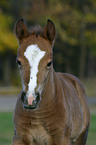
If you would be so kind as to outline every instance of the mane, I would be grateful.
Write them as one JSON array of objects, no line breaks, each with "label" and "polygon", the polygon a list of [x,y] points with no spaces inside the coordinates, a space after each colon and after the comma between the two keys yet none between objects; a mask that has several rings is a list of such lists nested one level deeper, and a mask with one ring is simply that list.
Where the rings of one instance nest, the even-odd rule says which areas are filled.
[{"label": "mane", "polygon": [[43,37],[43,28],[39,25],[35,26],[31,28],[31,33],[30,34],[32,35],[36,35],[37,38],[38,36],[39,35]]}]

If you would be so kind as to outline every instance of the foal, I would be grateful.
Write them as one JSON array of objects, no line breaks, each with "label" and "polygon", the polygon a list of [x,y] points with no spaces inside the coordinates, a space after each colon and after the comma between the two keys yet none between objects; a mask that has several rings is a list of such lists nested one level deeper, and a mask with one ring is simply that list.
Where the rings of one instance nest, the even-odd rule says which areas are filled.
[{"label": "foal", "polygon": [[48,20],[44,30],[40,28],[34,28],[32,32],[28,32],[28,31],[23,19],[20,19],[16,24],[15,28],[15,32],[18,39],[20,47],[19,46],[17,57],[17,62],[20,70],[22,85],[22,90],[18,98],[14,112],[14,127],[15,129],[14,134],[13,141],[12,145],[85,145],[87,137],[90,120],[90,115],[86,99],[86,94],[84,89],[79,79],[72,75],[65,73],[56,73],[53,68],[52,49],[54,42],[56,32],[55,27],[52,21]]}]

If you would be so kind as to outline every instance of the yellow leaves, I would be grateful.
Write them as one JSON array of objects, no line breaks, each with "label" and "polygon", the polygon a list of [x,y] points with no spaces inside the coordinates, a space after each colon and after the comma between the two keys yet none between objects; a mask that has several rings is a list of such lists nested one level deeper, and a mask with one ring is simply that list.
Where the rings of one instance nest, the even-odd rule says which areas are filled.
[{"label": "yellow leaves", "polygon": [[12,20],[12,17],[4,15],[1,11],[0,13],[0,52],[4,52],[10,50],[16,53],[16,51],[18,47],[17,41],[13,32],[12,33],[9,27],[12,25],[13,18]]},{"label": "yellow leaves", "polygon": [[91,13],[87,13],[85,16],[85,21],[91,23],[96,23],[96,15],[95,14],[90,12]]},{"label": "yellow leaves", "polygon": [[60,21],[55,21],[56,26],[58,34],[57,34],[63,42],[66,42],[73,46],[76,45],[77,45],[78,41],[77,36],[75,39],[75,35],[73,36],[71,36],[72,32],[71,33],[70,35],[70,31],[72,31],[72,29],[74,28],[70,28],[71,30],[68,30],[68,27],[67,29],[63,29],[65,28],[60,26],[62,25],[58,22]]},{"label": "yellow leaves", "polygon": [[53,12],[54,14],[55,12],[58,16],[58,14],[63,12],[63,7],[61,3],[59,3],[54,7]]},{"label": "yellow leaves", "polygon": [[16,54],[16,51],[18,47],[17,41],[14,35],[15,34],[13,34],[9,31],[5,31],[7,32],[0,32],[0,52],[3,52],[9,50],[7,49],[14,51]]},{"label": "yellow leaves", "polygon": [[56,5],[56,11],[58,12],[62,12],[63,11],[63,7],[61,3],[58,3],[57,7]]},{"label": "yellow leaves", "polygon": [[6,30],[4,29],[9,29],[9,28],[13,21],[13,18],[12,17],[8,15],[8,16],[3,14],[1,10],[0,13],[0,29]]},{"label": "yellow leaves", "polygon": [[59,27],[58,32],[60,37],[62,41],[66,42],[73,46],[77,44],[78,42],[77,38],[74,38],[72,35],[72,37],[68,35],[68,34],[64,29],[60,28]]},{"label": "yellow leaves", "polygon": [[90,49],[93,55],[96,56],[96,32],[95,31],[93,32],[94,31],[89,31],[87,30],[85,34],[87,40],[86,43],[87,45]]},{"label": "yellow leaves", "polygon": [[90,44],[95,44],[96,46],[96,32],[95,31],[93,32],[94,31],[89,31],[87,30],[85,34],[86,38],[90,41],[87,41],[88,44],[92,43]]}]

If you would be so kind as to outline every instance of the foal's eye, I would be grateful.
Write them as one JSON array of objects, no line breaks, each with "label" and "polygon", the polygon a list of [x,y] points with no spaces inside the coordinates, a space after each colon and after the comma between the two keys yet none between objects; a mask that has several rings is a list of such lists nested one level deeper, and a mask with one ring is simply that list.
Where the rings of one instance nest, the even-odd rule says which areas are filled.
[{"label": "foal's eye", "polygon": [[17,58],[17,62],[19,69],[21,67],[21,63]]},{"label": "foal's eye", "polygon": [[51,66],[52,62],[51,60],[47,65],[48,68]]}]

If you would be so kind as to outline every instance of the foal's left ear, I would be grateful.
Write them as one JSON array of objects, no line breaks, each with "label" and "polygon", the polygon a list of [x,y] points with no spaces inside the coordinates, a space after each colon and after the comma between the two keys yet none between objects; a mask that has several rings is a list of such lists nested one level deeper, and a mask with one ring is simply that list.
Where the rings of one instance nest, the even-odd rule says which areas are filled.
[{"label": "foal's left ear", "polygon": [[45,28],[44,29],[43,36],[47,39],[52,42],[54,42],[55,37],[56,33],[56,31],[54,23],[50,20],[48,18],[47,23],[47,24]]},{"label": "foal's left ear", "polygon": [[24,22],[24,19],[22,18],[19,20],[18,20],[15,26],[15,33],[19,41],[19,43],[21,43],[23,39],[28,37],[29,35],[27,28]]}]

